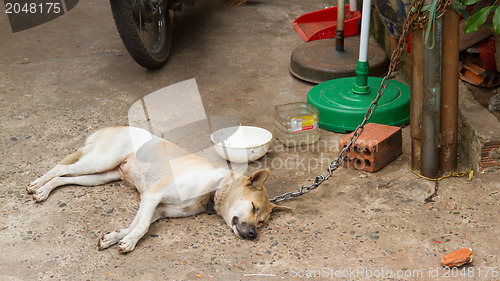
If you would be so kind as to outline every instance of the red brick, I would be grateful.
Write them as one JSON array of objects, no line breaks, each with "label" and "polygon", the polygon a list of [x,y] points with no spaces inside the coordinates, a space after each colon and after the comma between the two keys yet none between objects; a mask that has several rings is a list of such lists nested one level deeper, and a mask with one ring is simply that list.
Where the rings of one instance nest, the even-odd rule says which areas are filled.
[{"label": "red brick", "polygon": [[490,141],[488,142],[480,141],[481,149],[480,170],[491,167],[500,167],[500,141]]},{"label": "red brick", "polygon": [[[370,172],[375,172],[379,170],[402,154],[402,137],[401,128],[397,127],[372,123],[366,124],[363,132],[355,143],[351,147],[346,159],[343,164],[344,168],[348,166],[354,169]],[[340,140],[339,148],[341,151],[345,145],[346,146],[353,134],[353,133]]]}]

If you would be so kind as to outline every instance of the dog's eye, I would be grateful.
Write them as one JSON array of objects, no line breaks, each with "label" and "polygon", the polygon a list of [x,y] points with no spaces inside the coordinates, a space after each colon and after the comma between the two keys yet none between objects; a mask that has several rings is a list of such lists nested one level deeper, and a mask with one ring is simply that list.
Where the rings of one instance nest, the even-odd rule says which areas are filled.
[{"label": "dog's eye", "polygon": [[253,208],[252,212],[254,213],[258,210],[257,209],[252,201],[252,208]]}]

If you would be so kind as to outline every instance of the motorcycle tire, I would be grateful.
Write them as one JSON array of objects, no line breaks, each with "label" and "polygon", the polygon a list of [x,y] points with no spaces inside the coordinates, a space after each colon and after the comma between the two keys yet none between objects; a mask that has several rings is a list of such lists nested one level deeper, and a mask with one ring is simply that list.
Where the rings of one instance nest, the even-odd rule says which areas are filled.
[{"label": "motorcycle tire", "polygon": [[149,69],[156,69],[160,67],[167,61],[171,48],[173,33],[173,26],[169,9],[163,10],[159,4],[155,9],[149,5],[147,0],[110,0],[111,7],[114,19],[122,41],[132,58],[140,65]]}]

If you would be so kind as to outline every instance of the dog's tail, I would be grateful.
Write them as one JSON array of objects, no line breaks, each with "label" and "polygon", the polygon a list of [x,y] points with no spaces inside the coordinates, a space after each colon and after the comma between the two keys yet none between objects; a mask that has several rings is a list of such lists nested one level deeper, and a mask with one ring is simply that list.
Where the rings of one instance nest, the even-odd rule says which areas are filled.
[{"label": "dog's tail", "polygon": [[80,148],[75,152],[67,156],[62,160],[58,163],[61,165],[67,165],[76,163],[79,160],[83,153],[83,148]]}]

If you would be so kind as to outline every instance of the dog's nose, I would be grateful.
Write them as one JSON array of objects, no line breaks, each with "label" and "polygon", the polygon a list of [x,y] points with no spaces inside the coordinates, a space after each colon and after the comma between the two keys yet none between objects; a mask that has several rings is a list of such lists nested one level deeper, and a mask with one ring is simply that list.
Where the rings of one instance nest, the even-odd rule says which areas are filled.
[{"label": "dog's nose", "polygon": [[250,240],[252,240],[256,238],[257,236],[257,230],[256,232],[255,228],[251,227],[248,232],[248,234],[247,238]]}]

